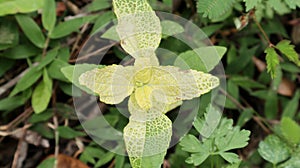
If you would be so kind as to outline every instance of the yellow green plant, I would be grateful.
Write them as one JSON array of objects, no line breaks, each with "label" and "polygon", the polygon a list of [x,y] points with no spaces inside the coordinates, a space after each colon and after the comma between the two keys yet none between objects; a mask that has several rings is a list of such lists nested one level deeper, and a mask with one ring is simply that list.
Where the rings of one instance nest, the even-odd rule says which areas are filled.
[{"label": "yellow green plant", "polygon": [[196,70],[183,70],[174,66],[160,66],[155,51],[157,49],[161,39],[161,27],[159,19],[146,0],[113,0],[114,11],[118,20],[117,31],[121,40],[121,45],[125,51],[135,58],[134,66],[111,65],[100,69],[96,68],[90,71],[83,73],[79,78],[80,84],[87,87],[100,96],[100,101],[109,104],[117,104],[122,102],[125,98],[129,96],[128,109],[131,115],[128,124],[124,129],[124,140],[131,164],[133,168],[150,167],[152,168],[159,167],[162,163],[170,142],[172,133],[172,123],[165,113],[181,105],[183,100],[189,100],[199,96],[208,92],[219,85],[219,78]]}]

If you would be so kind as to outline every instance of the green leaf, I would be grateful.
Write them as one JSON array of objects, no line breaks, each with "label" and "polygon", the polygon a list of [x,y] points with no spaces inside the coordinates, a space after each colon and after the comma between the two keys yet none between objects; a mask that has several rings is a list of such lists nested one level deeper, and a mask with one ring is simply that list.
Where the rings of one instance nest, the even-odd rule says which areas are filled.
[{"label": "green leaf", "polygon": [[95,165],[96,168],[100,167],[106,164],[114,158],[115,154],[111,152],[109,152],[103,155],[102,156],[100,159]]},{"label": "green leaf", "polygon": [[85,133],[84,133],[77,131],[76,131],[71,128],[67,126],[59,126],[57,129],[58,133],[59,131],[59,136],[66,139],[71,139],[81,136],[85,136]]},{"label": "green leaf", "polygon": [[105,9],[111,7],[111,2],[108,1],[110,0],[93,0],[95,1],[91,1],[93,2],[87,6],[89,12],[91,12]]},{"label": "green leaf", "polygon": [[42,113],[38,113],[40,114],[35,113],[29,118],[29,122],[33,124],[37,124],[36,123],[48,121],[53,115],[54,113],[52,109],[50,110],[48,109]]},{"label": "green leaf", "polygon": [[287,5],[292,9],[296,9],[296,7],[300,7],[300,1],[298,0],[284,0]]},{"label": "green leaf", "polygon": [[167,38],[168,36],[172,36],[184,32],[184,28],[179,24],[173,21],[167,20],[163,20],[165,21],[161,21],[162,33],[162,38]]},{"label": "green leaf", "polygon": [[125,156],[120,155],[116,155],[115,160],[115,168],[123,168],[124,166],[125,160]]},{"label": "green leaf", "polygon": [[53,50],[47,52],[47,53],[43,59],[42,59],[40,63],[37,67],[38,70],[40,70],[49,64],[54,60],[57,55],[58,51],[57,49],[53,49]]},{"label": "green leaf", "polygon": [[242,111],[240,116],[239,117],[236,125],[241,127],[251,119],[252,119],[254,112],[254,110],[250,108],[247,108]]},{"label": "green leaf", "polygon": [[6,50],[5,51],[2,56],[10,59],[23,59],[32,57],[38,55],[41,51],[41,50],[37,48],[32,45],[18,45],[14,47]]},{"label": "green leaf", "polygon": [[219,62],[225,53],[226,52],[226,48],[225,47],[217,46],[210,46],[206,47],[203,47],[181,53],[176,59],[174,63],[174,65],[179,67],[183,69],[194,69],[199,71],[208,72],[212,70]]},{"label": "green leaf", "polygon": [[286,14],[290,12],[290,10],[285,3],[281,0],[268,0],[267,3],[267,5],[274,9],[279,15],[282,15]]},{"label": "green leaf", "polygon": [[39,164],[37,168],[53,168],[55,164],[55,158],[53,157],[46,159],[41,163]]},{"label": "green leaf", "polygon": [[13,96],[17,94],[22,91],[26,90],[27,89],[31,86],[41,77],[42,73],[42,71],[40,71],[36,68],[38,67],[32,67],[34,68],[30,68],[26,74],[21,78],[15,87],[10,94],[10,96]]},{"label": "green leaf", "polygon": [[294,64],[289,62],[284,62],[280,64],[280,65],[282,69],[282,70],[293,73],[300,73],[300,68]]},{"label": "green leaf", "polygon": [[8,97],[0,100],[0,111],[10,111],[15,109],[21,106],[23,106],[30,97],[31,95],[31,91],[30,89],[28,90],[24,91],[22,95],[12,97]]},{"label": "green leaf", "polygon": [[43,112],[47,107],[50,101],[52,92],[52,81],[49,77],[47,72],[46,69],[44,69],[43,74],[43,79],[38,85],[35,89],[32,96],[32,106],[34,110],[34,112],[38,114],[39,113]]},{"label": "green leaf", "polygon": [[203,163],[210,155],[210,151],[212,143],[212,140],[208,139],[210,140],[207,140],[202,143],[201,144],[201,150],[200,152],[191,154],[189,158],[186,159],[186,162],[189,164],[195,164],[193,165],[197,166]]},{"label": "green leaf", "polygon": [[264,111],[266,118],[271,119],[275,119],[277,115],[278,109],[278,97],[277,92],[273,91],[274,90],[269,90],[266,97],[265,108],[264,106]]},{"label": "green leaf", "polygon": [[6,72],[7,71],[13,67],[15,63],[15,61],[10,59],[5,58],[1,58],[0,56],[0,68],[1,66],[0,71],[0,77],[2,77]]},{"label": "green leaf", "polygon": [[253,89],[262,89],[266,88],[266,86],[249,78],[250,77],[238,76],[233,76],[230,78],[232,82],[246,90],[250,92],[252,88]]},{"label": "green leaf", "polygon": [[[45,42],[45,38],[41,30],[34,20],[30,17],[26,15],[17,15],[15,16],[18,23],[24,32],[27,38],[36,46],[40,48],[44,48]],[[27,1],[26,3],[28,3]]]},{"label": "green leaf", "polygon": [[62,68],[69,66],[70,64],[59,59],[54,59],[52,63],[48,66],[48,71],[49,75],[51,78],[66,82],[68,82],[68,80],[63,74],[61,71],[61,67]]},{"label": "green leaf", "polygon": [[280,163],[288,158],[290,154],[288,149],[284,142],[280,140],[277,136],[273,135],[269,135],[265,140],[260,142],[259,145],[258,151],[261,156],[266,160],[274,164]]},{"label": "green leaf", "polygon": [[204,120],[202,119],[197,118],[194,123],[194,126],[196,129],[203,137],[207,138],[211,137],[210,136],[215,130],[218,126],[222,115],[220,111],[215,108],[210,104],[206,109],[206,113],[204,115]]},{"label": "green leaf", "polygon": [[100,159],[101,159],[101,157],[105,154],[103,150],[99,148],[92,146],[89,146],[85,147],[85,148],[83,152],[80,156],[80,160],[86,163],[88,162],[94,164],[96,163],[95,158]]},{"label": "green leaf", "polygon": [[53,39],[57,39],[68,35],[72,33],[73,32],[78,31],[81,26],[86,23],[90,22],[90,21],[95,19],[96,16],[90,15],[92,16],[86,16],[78,18],[77,18],[63,22],[57,25],[50,34],[49,37]]},{"label": "green leaf", "polygon": [[[239,88],[237,84],[236,84],[230,79],[231,80],[227,80],[227,90],[228,94],[234,98],[238,101],[239,101]],[[236,105],[231,99],[227,98],[226,99],[225,106],[226,108],[237,109]]]},{"label": "green leaf", "polygon": [[72,84],[63,82],[60,82],[59,85],[60,89],[67,95],[75,97],[80,97],[82,95],[82,91],[79,88]]},{"label": "green leaf", "polygon": [[102,38],[108,39],[116,41],[120,41],[119,35],[118,34],[116,30],[116,26],[117,28],[116,24],[115,26],[113,26],[106,31],[101,37]]},{"label": "green leaf", "polygon": [[65,48],[60,48],[57,55],[57,58],[62,61],[67,62],[69,61],[70,55],[70,51],[68,50],[71,50],[67,47],[63,47]]},{"label": "green leaf", "polygon": [[236,1],[234,0],[198,0],[197,7],[197,12],[199,13],[203,13],[203,16],[212,19],[217,19],[232,9],[233,6]]},{"label": "green leaf", "polygon": [[91,32],[91,34],[95,34],[102,30],[104,30],[104,27],[114,19],[115,19],[115,14],[114,16],[113,12],[109,11],[107,12],[106,12],[102,14],[99,16],[98,17],[95,22],[93,28]]},{"label": "green leaf", "polygon": [[80,85],[79,80],[80,75],[95,68],[100,68],[104,67],[103,65],[87,64],[78,64],[74,66],[74,65],[67,66],[61,69],[61,71],[68,80],[68,81],[73,83],[74,85],[83,90],[87,92],[88,93],[93,94],[93,92],[91,90],[84,86]]},{"label": "green leaf", "polygon": [[207,36],[209,37],[210,36],[214,34],[215,33],[225,25],[223,24],[211,24],[213,25],[209,25],[203,28],[202,29],[203,33]]},{"label": "green leaf", "polygon": [[278,55],[275,50],[274,48],[269,47],[265,50],[266,56],[267,66],[267,70],[271,75],[272,79],[273,78],[276,76],[276,69],[279,64],[279,60]]},{"label": "green leaf", "polygon": [[246,8],[246,12],[250,11],[252,9],[258,5],[260,3],[261,3],[262,0],[242,0],[245,2]]},{"label": "green leaf", "polygon": [[240,161],[233,164],[229,165],[223,168],[239,168],[241,163],[241,159]]},{"label": "green leaf", "polygon": [[300,143],[300,127],[295,121],[290,118],[286,117],[283,117],[281,121],[281,127],[282,133],[288,141],[294,144],[296,144]]},{"label": "green leaf", "polygon": [[19,33],[17,25],[16,26],[15,22],[10,21],[9,19],[1,18],[0,23],[0,38],[1,36],[0,43],[0,50],[2,50],[15,46],[19,41]]},{"label": "green leaf", "polygon": [[182,146],[182,150],[189,152],[195,153],[196,152],[201,152],[202,148],[201,149],[201,145],[199,141],[194,135],[189,134],[187,135],[180,140],[180,146]]},{"label": "green leaf", "polygon": [[284,54],[289,60],[293,62],[297,65],[300,66],[300,62],[298,53],[294,50],[295,46],[290,44],[291,42],[287,40],[283,40],[279,42],[276,46],[277,49],[281,51],[280,52]]},{"label": "green leaf", "polygon": [[[217,138],[216,141],[216,145],[220,151],[226,151],[239,148],[245,147],[248,143],[247,141],[249,140],[250,132],[251,131],[243,130],[239,131],[239,127],[234,127],[234,128],[230,130],[226,130],[228,131],[226,135],[222,137]],[[227,128],[222,128],[225,129]],[[222,129],[221,127],[220,129]]]},{"label": "green leaf", "polygon": [[42,16],[42,23],[44,28],[50,32],[52,31],[55,25],[56,19],[56,4],[55,0],[44,0],[45,2],[43,7]]},{"label": "green leaf", "polygon": [[192,154],[188,159],[187,157],[186,162],[190,164],[194,164],[194,166],[199,166],[201,164],[208,158],[209,154],[208,152],[204,153],[198,153]]},{"label": "green leaf", "polygon": [[230,152],[221,152],[220,154],[227,162],[232,163],[236,163],[240,162],[240,160],[237,154]]},{"label": "green leaf", "polygon": [[281,168],[299,168],[300,166],[300,155],[299,153],[295,153],[290,159],[279,166]]},{"label": "green leaf", "polygon": [[246,41],[241,41],[241,47],[239,51],[239,55],[238,57],[234,57],[236,56],[230,58],[230,63],[227,65],[226,70],[226,74],[237,74],[241,72],[242,71],[244,71],[247,66],[247,65],[252,64],[251,61],[251,59],[258,49],[258,47],[257,45],[252,47],[253,48],[248,49],[248,45],[251,45],[249,44],[248,44],[250,40],[247,38],[248,41],[245,40]]},{"label": "green leaf", "polygon": [[297,110],[299,106],[300,93],[299,89],[298,92],[297,90],[294,96],[288,103],[284,109],[283,114],[282,112],[282,117],[287,117],[294,118],[296,113],[297,113]]},{"label": "green leaf", "polygon": [[43,7],[44,1],[42,0],[0,0],[0,16],[8,15],[9,14],[22,13],[26,13],[35,11]]}]

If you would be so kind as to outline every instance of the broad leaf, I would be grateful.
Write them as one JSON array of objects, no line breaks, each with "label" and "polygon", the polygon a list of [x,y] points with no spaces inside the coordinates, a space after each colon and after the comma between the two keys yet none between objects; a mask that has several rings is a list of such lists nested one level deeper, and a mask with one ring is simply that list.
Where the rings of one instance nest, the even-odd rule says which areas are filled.
[{"label": "broad leaf", "polygon": [[269,135],[265,140],[260,142],[258,150],[259,154],[266,160],[274,164],[280,163],[281,162],[285,160],[290,156],[289,151],[289,150],[283,141],[280,140],[277,136],[273,135]]},{"label": "broad leaf", "polygon": [[55,25],[56,19],[56,4],[55,0],[44,0],[45,2],[42,13],[42,19],[43,27],[50,32],[52,31]]},{"label": "broad leaf", "polygon": [[297,113],[297,110],[299,106],[300,93],[299,89],[298,92],[297,90],[293,98],[289,101],[284,109],[283,114],[282,112],[282,117],[287,117],[294,118],[296,113]]},{"label": "broad leaf", "polygon": [[240,160],[237,154],[230,152],[221,152],[220,154],[227,162],[232,163],[236,163],[240,161]]},{"label": "broad leaf", "polygon": [[57,25],[50,34],[49,37],[53,39],[57,39],[59,38],[64,37],[72,33],[73,32],[78,31],[81,26],[86,23],[91,21],[92,20],[93,20],[97,17],[90,15],[92,16],[87,16],[76,18],[69,20],[68,20]]},{"label": "broad leaf", "polygon": [[300,142],[300,127],[296,122],[289,118],[285,117],[283,117],[283,119],[281,121],[281,127],[282,133],[288,141],[294,144],[299,144]]},{"label": "broad leaf", "polygon": [[171,36],[182,33],[183,31],[184,33],[184,28],[179,24],[173,21],[167,20],[165,20],[161,22],[162,32],[162,38],[167,38],[165,37]]},{"label": "broad leaf", "polygon": [[207,47],[203,47],[195,49],[191,51],[187,51],[183,53],[180,54],[177,58],[174,63],[174,65],[180,67],[184,69],[194,69],[199,71],[208,72],[212,70],[219,62],[224,55],[226,51],[226,47],[214,46],[209,46]]},{"label": "broad leaf", "polygon": [[210,105],[206,108],[206,112],[204,115],[204,120],[202,119],[197,118],[194,123],[194,126],[199,133],[206,138],[209,138],[210,136],[215,130],[218,127],[221,117],[222,114],[215,108],[211,105]]},{"label": "broad leaf", "polygon": [[85,133],[79,132],[80,131],[75,131],[75,130],[67,126],[59,126],[57,129],[58,133],[59,131],[59,136],[66,139],[70,139],[75,138],[79,136],[85,136]]},{"label": "broad leaf", "polygon": [[44,111],[47,107],[50,101],[52,94],[52,79],[50,79],[46,70],[45,68],[43,74],[43,79],[34,90],[32,97],[32,106],[34,110],[35,113],[40,113]]},{"label": "broad leaf", "polygon": [[21,78],[13,90],[10,94],[10,96],[13,96],[19,93],[20,92],[25,90],[31,86],[41,77],[42,73],[42,71],[38,70],[38,68],[36,67],[32,67],[34,68],[30,68],[28,72]]},{"label": "broad leaf", "polygon": [[[29,40],[36,46],[40,48],[44,48],[45,42],[46,41],[44,36],[40,28],[32,18],[26,15],[15,15],[16,19],[18,22],[18,23],[22,29]],[[27,3],[26,1],[25,3]]]},{"label": "broad leaf", "polygon": [[79,81],[80,84],[85,86],[92,90],[94,92],[100,95],[100,100],[108,104],[117,104],[121,102],[128,96],[133,92],[134,86],[132,82],[133,72],[132,67],[124,67],[120,65],[111,65],[113,66],[109,66],[99,69],[97,68],[90,71],[88,71],[84,73],[80,76]]},{"label": "broad leaf", "polygon": [[19,13],[27,13],[35,11],[42,8],[44,4],[44,1],[42,0],[0,0],[0,16],[11,14]]},{"label": "broad leaf", "polygon": [[180,140],[180,145],[182,146],[182,150],[193,153],[196,152],[201,152],[202,150],[201,145],[199,141],[199,139],[198,139],[193,135],[187,134],[189,135],[187,135]]},{"label": "broad leaf", "polygon": [[[161,28],[160,21],[151,7],[147,2],[147,0],[138,0],[130,1],[118,0],[114,0],[113,3],[115,13],[118,19],[117,31],[119,35],[121,40],[121,44],[122,48],[132,56],[136,58],[142,56],[147,56],[147,53],[153,53],[159,45],[161,38]],[[142,23],[141,20],[145,20]]]}]

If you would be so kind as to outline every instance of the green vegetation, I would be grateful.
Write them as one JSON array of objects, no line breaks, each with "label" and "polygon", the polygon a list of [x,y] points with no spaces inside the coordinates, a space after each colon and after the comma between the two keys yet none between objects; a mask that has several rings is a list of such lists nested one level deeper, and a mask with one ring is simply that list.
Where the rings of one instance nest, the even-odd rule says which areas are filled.
[{"label": "green vegetation", "polygon": [[[204,94],[198,99],[189,100],[185,103],[201,102],[193,120],[192,127],[186,135],[178,138],[179,142],[166,151],[166,145],[161,146],[163,154],[156,157],[143,158],[144,163],[137,163],[138,167],[150,167],[149,163],[156,163],[157,167],[162,163],[164,167],[181,168],[197,167],[236,168],[259,167],[296,168],[300,167],[300,120],[299,105],[300,93],[299,86],[300,62],[299,58],[300,46],[300,2],[296,0],[200,0],[194,1],[148,0],[150,6],[146,9],[172,13],[191,21],[203,30],[210,40],[213,46],[192,48],[174,37],[184,31],[186,27],[172,20],[162,20],[159,25],[154,15],[142,15],[138,17],[150,18],[144,29],[151,27],[160,34],[151,39],[140,37],[146,40],[145,44],[153,47],[150,53],[155,53],[155,48],[162,48],[172,52],[159,54],[158,58],[161,66],[150,61],[151,65],[162,67],[175,66],[184,69],[192,69],[194,73],[201,71],[207,73],[213,72],[219,60],[224,64],[225,75],[215,75],[226,83],[226,88],[219,87],[214,102],[210,102],[212,94]],[[123,136],[110,130],[111,126],[120,133],[128,123],[127,104],[109,105],[119,103],[132,93],[108,101],[106,92],[95,90],[79,80],[82,74],[95,70],[104,71],[124,60],[130,63],[127,53],[140,61],[130,68],[150,63],[140,58],[129,42],[119,43],[112,40],[118,40],[124,31],[119,26],[127,25],[110,26],[109,22],[117,19],[118,13],[122,16],[122,11],[114,11],[112,2],[107,0],[70,1],[40,0],[0,0],[0,151],[0,167],[17,167],[21,162],[24,167],[33,167],[46,168],[62,164],[59,153],[75,157],[69,164],[77,164],[78,160],[91,167],[111,167],[122,168],[130,167],[134,160],[140,162],[140,155],[129,158],[120,154],[125,152]],[[87,39],[100,32],[106,40],[105,46],[93,46],[101,50],[109,49],[100,65],[86,63],[98,56],[82,52],[81,63],[75,65],[77,58]],[[79,121],[74,104],[76,98],[96,94],[101,96],[97,103],[103,115],[97,117],[97,110],[90,108],[90,120]],[[151,89],[143,85],[142,89],[136,89],[129,100],[132,104],[131,110],[138,111],[138,107],[149,108],[149,100],[140,93],[153,93]],[[143,71],[134,76],[136,82],[148,83],[152,75],[164,76],[159,82],[173,82],[168,74],[177,71],[173,69],[166,70],[162,68],[147,77],[148,71]],[[186,97],[173,102],[168,100],[166,109],[160,109],[162,113],[167,113],[160,120],[175,122],[178,108]],[[201,41],[200,46],[207,41],[201,32],[193,32],[193,36]],[[100,75],[99,80],[118,85],[118,81]],[[182,110],[188,113],[193,110],[183,105]],[[189,77],[180,73],[174,73],[174,77]],[[192,88],[195,83],[187,80],[189,84],[185,89]],[[111,146],[114,152],[102,146]],[[137,127],[136,123],[130,125],[133,129]],[[154,122],[149,125],[159,126]],[[102,139],[93,138],[100,135]],[[93,131],[84,132],[87,128]],[[129,71],[123,75],[130,75]],[[201,96],[197,94],[189,97]],[[198,85],[204,84],[202,80]]]}]

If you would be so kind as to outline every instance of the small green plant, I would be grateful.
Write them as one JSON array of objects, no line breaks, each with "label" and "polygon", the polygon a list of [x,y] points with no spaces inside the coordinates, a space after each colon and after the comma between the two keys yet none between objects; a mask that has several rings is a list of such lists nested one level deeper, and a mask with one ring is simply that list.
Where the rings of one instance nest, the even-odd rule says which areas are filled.
[{"label": "small green plant", "polygon": [[114,0],[113,3],[115,12],[118,19],[117,31],[121,40],[121,45],[125,51],[135,58],[134,66],[113,65],[102,68],[96,68],[81,75],[79,79],[80,84],[85,86],[100,96],[100,100],[108,104],[117,104],[121,102],[129,95],[128,109],[131,114],[128,125],[124,129],[124,137],[125,143],[132,167],[136,168],[143,167],[159,167],[162,163],[170,142],[172,133],[172,123],[165,113],[181,105],[183,100],[189,100],[199,96],[208,92],[219,85],[219,79],[209,74],[193,70],[182,70],[177,67],[171,66],[160,66],[156,56],[155,51],[159,44],[161,39],[161,27],[159,19],[154,12],[146,0],[137,0],[133,1],[119,0]]},{"label": "small green plant", "polygon": [[279,126],[278,127],[277,135],[272,134],[265,138],[265,140],[260,142],[258,150],[259,154],[266,160],[272,164],[274,168],[276,167],[281,168],[295,168],[300,167],[300,153],[299,155],[300,149],[300,127],[296,122],[291,119],[287,117],[283,117]]},{"label": "small green plant", "polygon": [[[240,130],[239,126],[233,126],[233,119],[221,118],[221,112],[212,106],[208,106],[205,113],[204,117],[196,119],[193,125],[197,131],[200,135],[200,139],[197,139],[194,135],[190,134],[186,135],[180,142],[181,147],[182,145],[182,150],[192,153],[189,158],[185,161],[190,164],[194,164],[195,166],[199,166],[209,158],[218,155],[220,156],[235,167],[238,167],[241,161],[237,154],[230,152],[231,150],[245,147],[248,143],[250,131],[244,130]],[[216,162],[211,159],[212,163],[211,162],[212,167],[216,166]]]}]

